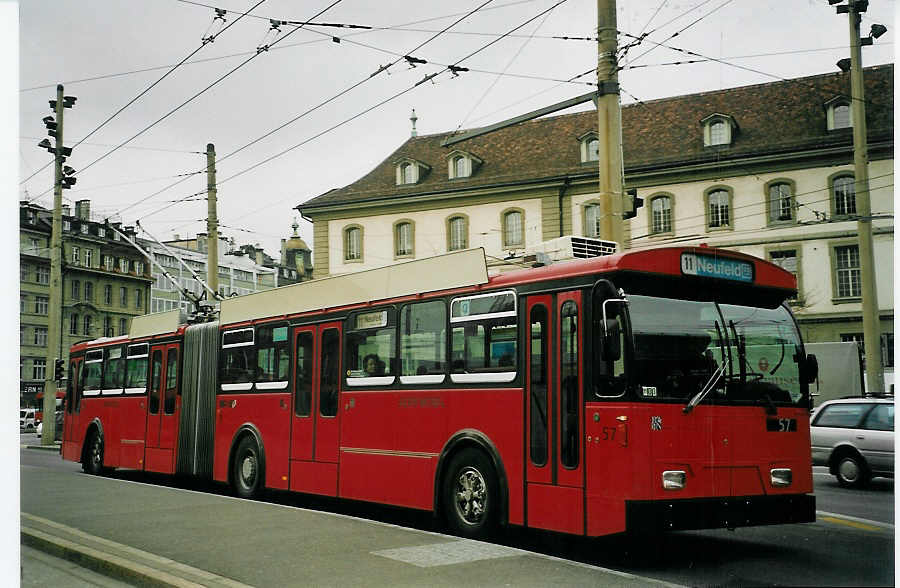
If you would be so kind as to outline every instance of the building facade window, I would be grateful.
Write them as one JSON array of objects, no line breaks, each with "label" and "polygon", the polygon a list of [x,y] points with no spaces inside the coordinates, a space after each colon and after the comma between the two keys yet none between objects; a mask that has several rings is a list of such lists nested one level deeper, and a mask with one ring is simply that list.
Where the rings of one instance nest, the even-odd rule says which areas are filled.
[{"label": "building facade window", "polygon": [[447,222],[448,251],[454,251],[468,248],[468,221],[467,217],[459,215],[450,217]]},{"label": "building facade window", "polygon": [[344,261],[363,261],[363,229],[359,226],[352,226],[344,229]]},{"label": "building facade window", "polygon": [[128,260],[124,258],[120,258],[119,263],[119,268],[121,273],[128,273],[129,266],[129,262]]},{"label": "building facade window", "polygon": [[24,282],[28,281],[30,274],[30,266],[26,264],[20,264],[20,282]]},{"label": "building facade window", "polygon": [[776,223],[794,220],[794,190],[791,183],[784,181],[776,181],[768,185],[768,197],[767,201],[768,219],[770,223]]},{"label": "building facade window", "polygon": [[403,184],[410,184],[415,183],[415,170],[414,165],[409,163],[401,164],[401,175]]},{"label": "building facade window", "polygon": [[77,280],[71,280],[71,294],[70,296],[72,300],[80,300],[80,282]]},{"label": "building facade window", "polygon": [[669,233],[673,232],[672,198],[670,196],[662,195],[651,198],[650,203],[650,233],[653,235]]},{"label": "building facade window", "polygon": [[35,314],[42,315],[47,315],[48,313],[49,298],[44,296],[35,296]]},{"label": "building facade window", "polygon": [[722,121],[717,121],[710,124],[709,128],[710,138],[710,145],[718,145],[727,144],[726,124]]},{"label": "building facade window", "polygon": [[105,337],[113,337],[114,333],[111,324],[111,319],[109,316],[105,316],[103,320],[103,332]]},{"label": "building facade window", "polygon": [[93,302],[94,298],[93,289],[93,282],[84,282],[84,300],[86,301]]},{"label": "building facade window", "polygon": [[20,312],[23,313],[26,311],[27,299],[27,295],[21,294],[20,295]]},{"label": "building facade window", "polygon": [[71,221],[67,219],[63,219],[62,222],[62,227],[63,231],[70,231],[71,229]]},{"label": "building facade window", "polygon": [[38,284],[49,284],[50,278],[50,268],[43,266],[38,266],[36,272],[36,280]]},{"label": "building facade window", "polygon": [[701,120],[703,127],[703,136],[704,146],[710,147],[730,145],[733,141],[734,136],[737,130],[737,124],[734,118],[729,115],[716,113],[708,116]]},{"label": "building facade window", "polygon": [[120,335],[122,334],[126,334],[127,332],[127,319],[123,318],[119,318],[119,331]]},{"label": "building facade window", "polygon": [[853,123],[851,110],[849,100],[844,97],[836,97],[827,104],[827,128],[829,131],[843,129],[852,128]]},{"label": "building facade window", "polygon": [[91,335],[92,325],[92,317],[89,315],[85,315],[83,318],[83,335]]},{"label": "building facade window", "polygon": [[112,286],[108,284],[104,286],[104,304],[111,305],[112,301]]},{"label": "building facade window", "polygon": [[34,330],[33,344],[36,346],[46,347],[47,343],[48,331],[46,327],[35,327]]},{"label": "building facade window", "polygon": [[84,267],[91,268],[92,266],[92,255],[93,249],[85,248],[83,252],[83,259],[84,257],[83,263]]},{"label": "building facade window", "polygon": [[833,178],[832,182],[832,216],[846,216],[856,214],[855,183],[855,177],[851,175],[844,175]]},{"label": "building facade window", "polygon": [[70,317],[69,334],[74,335],[78,335],[79,315],[77,314],[71,314]]},{"label": "building facade window", "polygon": [[459,178],[467,177],[469,175],[466,164],[466,159],[462,156],[458,156],[454,158],[453,162],[455,174],[454,177]]},{"label": "building facade window", "polygon": [[800,275],[799,270],[800,266],[799,262],[798,249],[785,249],[769,250],[768,255],[769,261],[794,275],[797,283],[797,295],[789,301],[796,302],[801,299],[800,293],[801,289]]},{"label": "building facade window", "polygon": [[727,228],[731,226],[730,209],[731,196],[729,191],[724,189],[719,188],[710,190],[707,194],[707,224],[709,229]]},{"label": "building facade window", "polygon": [[135,292],[135,308],[137,309],[141,309],[142,307],[142,290],[140,289],[136,289]]},{"label": "building facade window", "polygon": [[106,235],[105,228],[103,227],[98,227],[97,230],[98,237],[103,238],[105,238],[105,233]]},{"label": "building facade window", "polygon": [[71,251],[71,260],[72,264],[76,265],[80,264],[80,248],[77,246],[72,246]]},{"label": "building facade window", "polygon": [[520,248],[524,246],[524,212],[518,209],[504,211],[501,216],[502,240],[503,247],[508,248]]},{"label": "building facade window", "polygon": [[836,293],[837,298],[855,298],[861,296],[861,272],[859,258],[859,251],[857,245],[846,245],[834,247],[834,258]]},{"label": "building facade window", "polygon": [[414,224],[410,221],[398,221],[394,226],[395,257],[410,257],[414,255]]},{"label": "building facade window", "polygon": [[[140,261],[135,261],[134,266],[135,274],[140,276],[144,274],[144,263]],[[224,267],[225,271],[224,275],[227,276],[229,275],[228,269]],[[221,270],[224,269],[220,267],[219,270],[220,275],[223,275]]]},{"label": "building facade window", "polygon": [[583,206],[584,230],[584,234],[586,237],[599,238],[601,231],[600,220],[601,222],[601,209],[599,204],[590,203]]},{"label": "building facade window", "polygon": [[120,287],[120,307],[126,308],[128,304],[128,292],[127,288],[123,286],[124,287]]},{"label": "building facade window", "polygon": [[80,232],[83,234],[87,235],[89,232],[89,225],[86,223],[82,222],[80,225]]},{"label": "building facade window", "polygon": [[46,376],[46,359],[32,359],[32,380],[44,380]]},{"label": "building facade window", "polygon": [[105,255],[103,259],[104,268],[108,271],[113,271],[114,267],[114,260],[113,256],[109,255]]}]

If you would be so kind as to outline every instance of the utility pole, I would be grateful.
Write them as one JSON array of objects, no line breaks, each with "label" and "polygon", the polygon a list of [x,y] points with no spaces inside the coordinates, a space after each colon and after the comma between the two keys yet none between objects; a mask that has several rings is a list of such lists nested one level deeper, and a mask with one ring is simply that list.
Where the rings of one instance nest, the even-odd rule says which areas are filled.
[{"label": "utility pole", "polygon": [[50,102],[55,109],[55,148],[51,152],[55,153],[54,178],[54,203],[52,215],[50,254],[50,273],[48,319],[48,330],[43,407],[43,427],[41,445],[52,446],[55,442],[56,380],[56,361],[61,353],[61,325],[63,296],[62,287],[62,214],[63,162],[65,158],[63,152],[63,121],[65,105],[64,89],[62,85],[57,85],[57,93],[56,100]]},{"label": "utility pole", "polygon": [[622,135],[621,124],[621,111],[618,85],[616,0],[597,0],[598,28],[598,95],[597,99],[598,127],[599,192],[601,216],[600,238],[615,241],[620,250],[624,248],[623,213],[623,161],[621,142]]},{"label": "utility pole", "polygon": [[[867,386],[869,394],[884,395],[884,385],[881,346],[879,310],[874,272],[874,256],[870,196],[868,176],[867,132],[862,65],[861,58],[860,13],[866,9],[867,1],[850,0],[847,7],[850,35],[851,71],[851,107],[854,151],[855,191],[861,276],[862,310]],[[869,36],[867,45],[872,43]],[[838,7],[840,13],[843,7]]]},{"label": "utility pole", "polygon": [[217,194],[216,184],[215,153],[214,144],[208,143],[206,152],[207,160],[207,193],[208,207],[207,232],[208,258],[207,262],[208,272],[207,281],[210,288],[213,292],[218,292],[218,250]]}]

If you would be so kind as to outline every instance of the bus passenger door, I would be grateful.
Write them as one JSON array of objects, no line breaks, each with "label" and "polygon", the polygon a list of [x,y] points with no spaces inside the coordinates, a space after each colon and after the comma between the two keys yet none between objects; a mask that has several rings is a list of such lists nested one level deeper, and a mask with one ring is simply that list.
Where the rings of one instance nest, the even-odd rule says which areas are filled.
[{"label": "bus passenger door", "polygon": [[65,402],[62,437],[62,455],[64,459],[77,461],[80,452],[79,441],[76,436],[78,415],[76,408],[80,408],[75,398],[79,399],[79,388],[82,359],[78,358],[70,361]]},{"label": "bus passenger door", "polygon": [[339,449],[339,420],[338,399],[340,376],[340,323],[336,322],[297,328],[294,333],[295,356],[293,388],[293,405],[291,449],[290,490],[335,496],[337,492],[337,465]]},{"label": "bus passenger door", "polygon": [[150,385],[148,389],[147,425],[144,470],[166,473],[174,473],[174,449],[177,430],[177,417],[178,365],[179,353],[178,344],[151,346],[150,373]]},{"label": "bus passenger door", "polygon": [[583,363],[581,347],[581,331],[583,316],[580,291],[527,297],[526,306],[528,321],[526,347],[527,366],[526,371],[526,435],[527,525],[531,527],[576,534],[584,534],[584,474],[581,424],[583,411],[582,400]]}]

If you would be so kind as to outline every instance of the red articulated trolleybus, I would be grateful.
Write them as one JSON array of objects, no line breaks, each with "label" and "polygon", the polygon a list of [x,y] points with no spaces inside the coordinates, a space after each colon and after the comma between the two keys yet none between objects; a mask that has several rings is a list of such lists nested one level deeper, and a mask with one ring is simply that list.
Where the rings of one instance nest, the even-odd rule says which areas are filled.
[{"label": "red articulated trolleybus", "polygon": [[94,474],[121,467],[199,477],[230,484],[239,496],[250,498],[269,488],[440,512],[457,533],[479,537],[502,523],[588,536],[638,531],[720,528],[815,521],[811,465],[808,384],[816,375],[815,357],[806,355],[796,322],[784,301],[795,295],[795,277],[771,263],[739,253],[702,247],[674,247],[619,253],[488,276],[483,249],[474,249],[353,274],[321,279],[222,301],[218,321],[180,325],[177,311],[135,318],[130,335],[78,344],[71,349],[62,455]]}]

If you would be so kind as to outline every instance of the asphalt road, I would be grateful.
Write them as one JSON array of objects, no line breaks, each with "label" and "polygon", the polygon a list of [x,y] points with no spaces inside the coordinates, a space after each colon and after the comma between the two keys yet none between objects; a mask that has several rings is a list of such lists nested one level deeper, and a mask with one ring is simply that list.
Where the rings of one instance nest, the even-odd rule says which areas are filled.
[{"label": "asphalt road", "polygon": [[[866,490],[841,489],[831,476],[817,469],[815,480],[820,520],[813,524],[746,528],[733,531],[724,530],[672,533],[653,540],[634,540],[619,536],[588,540],[515,528],[504,532],[494,540],[496,544],[679,584],[733,586],[760,585],[803,586],[814,585],[853,586],[889,586],[895,583],[894,548],[894,486],[892,480],[876,479]],[[268,499],[272,509],[288,507],[355,516],[426,531],[444,531],[431,516],[417,512],[275,492]],[[45,501],[59,500],[59,495],[29,492],[29,482],[44,469],[64,474],[66,487],[74,487],[95,479],[82,474],[78,465],[62,461],[56,453],[36,450],[22,450],[22,510],[41,517],[51,507]],[[137,472],[122,471],[114,474],[117,479],[216,494],[229,494],[228,489],[218,485],[179,482],[163,476],[146,476]],[[128,502],[131,485],[109,483],[109,492],[97,499]]]}]

